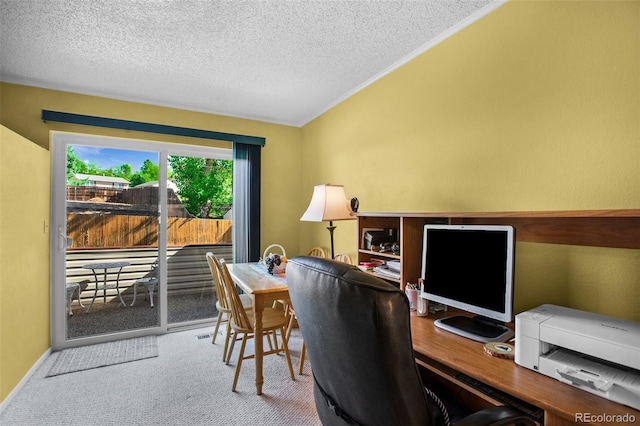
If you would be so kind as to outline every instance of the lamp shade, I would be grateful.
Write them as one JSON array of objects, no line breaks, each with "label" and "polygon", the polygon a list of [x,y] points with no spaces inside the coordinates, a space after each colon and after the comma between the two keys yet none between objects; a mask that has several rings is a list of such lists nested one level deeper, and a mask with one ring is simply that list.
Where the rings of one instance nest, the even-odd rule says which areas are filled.
[{"label": "lamp shade", "polygon": [[305,221],[319,222],[326,221],[355,219],[349,205],[349,201],[346,196],[342,185],[335,185],[326,184],[315,186],[310,204],[300,220]]}]

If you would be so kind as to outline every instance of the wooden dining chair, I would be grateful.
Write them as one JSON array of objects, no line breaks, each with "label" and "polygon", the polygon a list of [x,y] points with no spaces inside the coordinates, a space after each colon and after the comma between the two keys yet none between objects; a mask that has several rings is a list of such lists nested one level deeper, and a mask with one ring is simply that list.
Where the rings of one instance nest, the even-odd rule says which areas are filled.
[{"label": "wooden dining chair", "polygon": [[267,247],[264,250],[262,258],[265,259],[268,255],[272,253],[271,249],[275,249],[281,253],[274,253],[286,257],[286,252],[283,246],[279,244],[272,244]]},{"label": "wooden dining chair", "polygon": [[245,356],[245,352],[246,344],[249,338],[262,338],[278,331],[280,331],[282,346],[277,345],[271,346],[269,350],[263,352],[263,356],[284,352],[291,379],[295,380],[293,369],[290,356],[286,334],[286,328],[288,319],[281,310],[273,308],[265,308],[263,312],[262,323],[263,321],[263,336],[254,336],[253,324],[254,324],[253,312],[245,310],[240,300],[240,296],[236,290],[235,285],[227,268],[227,265],[223,262],[218,262],[220,268],[222,285],[225,287],[225,294],[231,311],[230,324],[236,336],[242,336],[242,342],[238,357],[232,388],[235,392],[243,360],[247,359],[256,358],[253,354]]},{"label": "wooden dining chair", "polygon": [[[287,340],[289,340],[296,318],[295,310],[289,301],[274,301],[274,308],[278,302],[279,303],[282,304],[289,318],[287,326]],[[308,255],[316,257],[325,258],[327,257],[326,252],[322,247],[316,246],[309,250]],[[304,340],[302,340],[301,351],[298,372],[300,375],[303,372],[306,349],[305,345]]]},{"label": "wooden dining chair", "polygon": [[311,256],[325,258],[327,257],[326,252],[322,247],[313,247],[313,248],[309,250],[308,255]]},{"label": "wooden dining chair", "polygon": [[336,260],[350,265],[353,264],[351,257],[348,254],[344,253],[339,253],[335,255],[334,259]]},{"label": "wooden dining chair", "polygon": [[[265,248],[262,258],[264,260],[268,255],[272,253],[270,249],[276,249],[281,253],[274,253],[286,257],[286,251],[282,245],[278,244],[272,244]],[[288,302],[281,300],[274,300],[272,307],[275,308],[279,305],[282,305],[286,314],[287,308]]]},{"label": "wooden dining chair", "polygon": [[[287,305],[289,319],[288,320],[286,335],[287,341],[289,340],[293,326],[293,324],[297,319],[295,311],[292,306],[290,302]],[[306,354],[306,348],[305,344],[304,339],[301,338],[302,342],[301,347],[300,358],[299,363],[298,374],[302,374],[304,366],[304,362]]]},{"label": "wooden dining chair", "polygon": [[[221,274],[218,260],[212,252],[207,252],[206,257],[214,284],[217,296],[216,307],[218,315],[212,340],[212,344],[215,344],[221,322],[223,321],[223,317],[226,317],[227,326],[225,336],[225,340],[222,359],[226,362],[231,351],[229,343],[231,339],[231,331],[230,318],[232,311],[228,304],[226,294],[226,290],[221,281]],[[252,301],[249,295],[243,294],[239,295],[240,301],[245,310],[252,310]]]}]

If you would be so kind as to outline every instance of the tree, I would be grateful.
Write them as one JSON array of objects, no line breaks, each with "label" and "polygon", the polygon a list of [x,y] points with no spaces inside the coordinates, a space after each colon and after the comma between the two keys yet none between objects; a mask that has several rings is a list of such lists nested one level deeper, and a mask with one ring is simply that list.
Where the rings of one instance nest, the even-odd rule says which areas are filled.
[{"label": "tree", "polygon": [[219,218],[223,216],[227,209],[232,203],[232,178],[233,162],[228,160],[197,158],[193,157],[169,156],[169,163],[173,172],[172,177],[178,188],[178,193],[186,209],[196,217],[205,218]]},{"label": "tree", "polygon": [[81,173],[86,173],[87,167],[85,163],[77,157],[71,145],[67,145],[67,184],[71,186],[74,185],[82,185],[85,183],[81,181],[72,181],[74,174]]},{"label": "tree", "polygon": [[131,180],[133,174],[132,167],[130,164],[122,164],[118,166],[111,169],[113,176],[123,178],[129,181]]},{"label": "tree", "polygon": [[67,144],[67,173],[68,175],[76,173],[82,173],[84,169],[85,165],[77,156],[72,146]]},{"label": "tree", "polygon": [[[185,207],[193,216],[203,218],[221,218],[232,204],[232,184],[233,162],[229,160],[210,159],[191,157],[169,156],[169,175],[178,188],[178,193]],[[139,171],[133,174],[131,164],[123,164],[107,169],[102,169],[91,163],[86,163],[78,158],[74,151],[72,146],[67,146],[67,180],[69,185],[82,185],[87,182],[72,182],[71,178],[77,173],[96,175],[122,177],[130,182],[130,188],[147,182],[159,180],[159,166],[148,159],[144,161]]]},{"label": "tree", "polygon": [[134,187],[143,183],[151,181],[157,181],[159,178],[159,170],[158,165],[154,164],[150,159],[146,159],[141,166],[140,171],[132,175],[130,181],[130,186]]},{"label": "tree", "polygon": [[[92,163],[85,162],[78,157],[75,152],[72,145],[67,145],[67,181],[69,185],[82,185],[86,183],[86,181],[71,181],[72,176],[79,173],[92,175],[120,177],[130,181],[132,176],[132,166],[129,164],[124,164],[108,169],[103,169]],[[157,167],[156,165],[155,178],[150,180],[157,180]],[[150,170],[148,173],[153,175],[150,165],[146,167]]]}]

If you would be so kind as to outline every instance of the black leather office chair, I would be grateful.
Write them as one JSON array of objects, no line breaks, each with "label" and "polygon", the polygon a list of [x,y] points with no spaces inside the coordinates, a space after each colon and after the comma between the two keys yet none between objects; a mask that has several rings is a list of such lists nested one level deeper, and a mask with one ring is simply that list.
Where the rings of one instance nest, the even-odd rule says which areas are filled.
[{"label": "black leather office chair", "polygon": [[[314,378],[314,394],[317,411],[323,425],[435,425],[433,404],[425,389],[414,358],[411,337],[409,303],[404,293],[392,285],[345,263],[314,257],[303,256],[288,260],[287,279],[291,299],[306,346]],[[510,407],[501,406],[483,410],[461,420],[455,425],[503,425],[512,424],[535,425],[533,421]]]}]

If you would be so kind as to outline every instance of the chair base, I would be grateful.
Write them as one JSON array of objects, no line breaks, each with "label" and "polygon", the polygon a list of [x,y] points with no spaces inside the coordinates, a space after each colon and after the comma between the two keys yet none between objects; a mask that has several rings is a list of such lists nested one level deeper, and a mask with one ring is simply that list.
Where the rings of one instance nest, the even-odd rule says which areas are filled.
[{"label": "chair base", "polygon": [[[283,324],[283,326],[279,328],[283,342],[281,347],[276,344],[272,349],[264,352],[263,356],[284,352],[291,379],[291,380],[295,381],[295,376],[292,365],[289,351],[286,336],[286,324]],[[238,334],[243,334],[241,346],[237,361],[232,388],[232,392],[236,391],[237,384],[243,360],[255,358],[254,354],[245,356],[244,354],[247,342],[249,338],[256,338],[252,333],[240,332]],[[273,334],[275,338],[275,329],[273,329]],[[227,354],[230,358],[231,353]],[[269,331],[265,331],[265,333],[269,333]],[[240,340],[238,337],[237,339],[234,340]],[[270,334],[264,334],[268,336]]]},{"label": "chair base", "polygon": [[[216,310],[218,311],[218,315],[212,339],[212,344],[215,344],[221,322],[226,322],[227,323],[224,347],[222,357],[223,362],[229,364],[230,351],[230,347],[229,343],[231,339],[231,329],[229,319],[230,312],[222,307],[222,306],[218,300],[216,303]],[[241,294],[240,299],[245,309],[252,311],[252,300],[250,296],[245,294]],[[222,318],[226,315],[226,319]],[[231,344],[231,351],[233,347]]]}]

